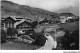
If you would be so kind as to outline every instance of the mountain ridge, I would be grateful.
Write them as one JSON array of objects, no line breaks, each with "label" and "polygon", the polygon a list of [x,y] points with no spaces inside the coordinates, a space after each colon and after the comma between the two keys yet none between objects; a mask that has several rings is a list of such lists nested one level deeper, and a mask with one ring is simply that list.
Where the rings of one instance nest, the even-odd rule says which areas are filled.
[{"label": "mountain ridge", "polygon": [[36,14],[38,16],[42,16],[47,17],[52,15],[53,16],[58,16],[58,14],[56,13],[44,10],[43,9],[35,8],[25,5],[21,5],[8,1],[1,1],[1,16],[7,15],[16,16],[22,16],[27,17],[25,16],[35,18]]}]

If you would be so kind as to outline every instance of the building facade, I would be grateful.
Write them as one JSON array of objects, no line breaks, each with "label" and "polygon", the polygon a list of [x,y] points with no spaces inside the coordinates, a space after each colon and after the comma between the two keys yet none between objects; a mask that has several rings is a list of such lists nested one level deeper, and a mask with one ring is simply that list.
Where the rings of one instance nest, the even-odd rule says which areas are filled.
[{"label": "building facade", "polygon": [[7,19],[1,20],[1,28],[3,28],[5,30],[10,27],[14,27],[14,23],[17,21],[10,17],[5,18]]},{"label": "building facade", "polygon": [[5,30],[10,27],[11,28],[15,28],[19,31],[17,32],[25,32],[30,29],[31,29],[32,25],[31,24],[31,19],[29,18],[24,19],[26,18],[16,18],[15,16],[15,20],[13,17],[9,16],[5,18],[1,18],[1,28]]},{"label": "building facade", "polygon": [[60,21],[61,23],[65,23],[70,20],[73,19],[77,18],[76,17],[74,14],[70,13],[61,13],[60,16]]}]

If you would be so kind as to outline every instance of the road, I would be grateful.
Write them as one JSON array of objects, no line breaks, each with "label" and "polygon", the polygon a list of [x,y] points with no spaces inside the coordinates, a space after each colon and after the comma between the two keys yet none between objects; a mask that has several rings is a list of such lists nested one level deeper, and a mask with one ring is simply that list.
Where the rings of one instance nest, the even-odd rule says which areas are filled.
[{"label": "road", "polygon": [[45,45],[35,50],[52,50],[52,49],[57,47],[57,42],[53,39],[51,35],[46,36],[46,34],[44,35],[47,39]]}]

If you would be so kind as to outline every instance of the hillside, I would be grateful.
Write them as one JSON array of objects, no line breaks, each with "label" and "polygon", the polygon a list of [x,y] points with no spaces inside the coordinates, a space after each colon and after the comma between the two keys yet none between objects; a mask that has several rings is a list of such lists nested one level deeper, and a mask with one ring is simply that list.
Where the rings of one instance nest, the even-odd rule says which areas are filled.
[{"label": "hillside", "polygon": [[51,12],[50,12],[42,9],[30,7],[31,6],[22,5],[18,5],[20,4],[13,3],[9,1],[1,1],[1,14],[2,16],[6,15],[19,16],[26,16],[32,18],[33,18],[37,15],[38,16],[42,16],[49,17],[47,16],[52,15],[55,16],[53,15],[57,16],[59,14]]},{"label": "hillside", "polygon": [[74,6],[76,7],[72,7],[61,9],[57,12],[59,13],[71,13],[77,16],[79,16],[79,6]]}]

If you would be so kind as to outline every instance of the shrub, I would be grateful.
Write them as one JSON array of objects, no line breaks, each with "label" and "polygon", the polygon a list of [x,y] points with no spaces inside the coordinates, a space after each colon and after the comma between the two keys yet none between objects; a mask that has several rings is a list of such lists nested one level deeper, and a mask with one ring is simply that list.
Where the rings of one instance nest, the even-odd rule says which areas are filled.
[{"label": "shrub", "polygon": [[37,36],[35,31],[31,31],[29,35],[32,39],[36,40]]},{"label": "shrub", "polygon": [[35,38],[36,36],[35,42],[31,43],[38,46],[43,46],[45,43],[47,38],[41,33],[36,33],[35,36],[36,34]]},{"label": "shrub", "polygon": [[33,29],[37,27],[36,26],[39,24],[37,23],[39,22],[35,21],[31,23],[32,25],[32,27]]},{"label": "shrub", "polygon": [[[74,40],[70,43],[71,45],[70,49],[77,50],[79,49],[79,30],[76,30],[74,31],[69,35],[73,38],[70,40]],[[72,45],[73,44],[75,45]]]},{"label": "shrub", "polygon": [[72,41],[69,41],[73,38],[71,38],[69,33],[70,33],[67,29],[65,32],[65,35],[62,37],[61,42],[63,48],[66,49],[70,49],[70,42]]},{"label": "shrub", "polygon": [[14,28],[8,28],[7,31],[7,35],[11,37],[10,40],[11,42],[13,40],[13,36],[16,36],[14,35],[18,33],[16,29]]},{"label": "shrub", "polygon": [[28,30],[23,34],[28,35],[31,33],[35,33],[36,32],[32,29],[31,29],[29,30]]},{"label": "shrub", "polygon": [[1,30],[1,43],[5,43],[6,41],[6,33],[2,28]]},{"label": "shrub", "polygon": [[18,38],[19,37],[23,34],[17,34]]},{"label": "shrub", "polygon": [[76,30],[71,33],[69,33],[71,32],[67,30],[66,29],[65,34],[61,39],[61,41],[62,47],[66,50],[75,50],[79,49],[79,30]]}]

